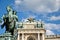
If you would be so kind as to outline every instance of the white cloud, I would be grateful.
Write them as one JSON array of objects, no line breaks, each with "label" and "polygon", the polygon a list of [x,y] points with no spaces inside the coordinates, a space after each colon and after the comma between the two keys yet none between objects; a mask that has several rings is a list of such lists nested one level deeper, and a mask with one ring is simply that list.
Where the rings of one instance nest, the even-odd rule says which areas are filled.
[{"label": "white cloud", "polygon": [[[58,32],[60,32],[60,24],[56,24],[50,23],[44,23],[45,25],[44,26],[46,30],[46,33],[47,35],[54,34],[56,33],[53,33],[57,31]],[[55,29],[56,31],[54,31]],[[57,33],[57,34],[58,34],[59,33]]]},{"label": "white cloud", "polygon": [[55,35],[55,33],[54,32],[50,30],[46,30],[46,35]]},{"label": "white cloud", "polygon": [[29,20],[25,19],[22,19],[22,22],[27,22]]},{"label": "white cloud", "polygon": [[45,27],[44,25],[45,29],[50,30],[55,30],[59,31],[60,29],[60,24],[56,24],[50,23],[45,23]]},{"label": "white cloud", "polygon": [[49,18],[51,19],[49,20],[60,20],[60,16],[53,16]]},{"label": "white cloud", "polygon": [[[23,1],[22,0],[15,0],[15,3],[16,5],[19,6],[19,10],[21,5],[21,3],[24,7],[23,8],[28,9],[28,10],[37,11],[37,12],[55,12],[55,11],[58,11],[59,8],[59,3],[60,3],[60,1],[59,0],[23,0]],[[20,6],[19,6],[20,5]],[[23,10],[24,10],[24,9]]]},{"label": "white cloud", "polygon": [[15,0],[15,4],[17,5],[21,4],[21,0]]}]

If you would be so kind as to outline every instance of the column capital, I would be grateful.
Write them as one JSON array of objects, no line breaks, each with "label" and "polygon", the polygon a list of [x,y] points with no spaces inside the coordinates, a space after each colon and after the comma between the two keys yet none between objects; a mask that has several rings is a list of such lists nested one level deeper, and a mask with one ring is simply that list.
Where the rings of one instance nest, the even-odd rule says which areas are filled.
[{"label": "column capital", "polygon": [[24,34],[23,32],[22,34]]},{"label": "column capital", "polygon": [[38,34],[40,34],[39,32]]}]

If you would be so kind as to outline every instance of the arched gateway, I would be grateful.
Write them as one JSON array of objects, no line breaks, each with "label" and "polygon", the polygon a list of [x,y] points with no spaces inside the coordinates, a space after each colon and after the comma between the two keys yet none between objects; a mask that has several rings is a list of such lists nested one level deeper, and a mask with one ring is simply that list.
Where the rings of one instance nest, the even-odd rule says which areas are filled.
[{"label": "arched gateway", "polygon": [[34,37],[30,36],[26,39],[29,40],[36,40]]}]

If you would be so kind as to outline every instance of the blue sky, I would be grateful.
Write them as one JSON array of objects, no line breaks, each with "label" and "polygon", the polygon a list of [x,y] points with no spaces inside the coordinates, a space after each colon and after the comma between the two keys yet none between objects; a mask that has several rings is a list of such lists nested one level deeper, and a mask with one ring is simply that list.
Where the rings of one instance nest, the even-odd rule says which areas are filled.
[{"label": "blue sky", "polygon": [[[1,18],[3,14],[7,13],[6,8],[9,4],[13,9],[14,10],[17,12],[17,15],[19,19],[19,21],[25,20],[30,17],[32,17],[36,19],[37,20],[42,20],[43,21],[45,25],[44,26],[46,30],[46,34],[48,35],[53,34],[51,35],[56,34],[60,34],[60,0],[0,0],[0,18]],[[0,29],[0,34],[1,34],[5,32],[5,28],[1,29],[1,26]]]}]

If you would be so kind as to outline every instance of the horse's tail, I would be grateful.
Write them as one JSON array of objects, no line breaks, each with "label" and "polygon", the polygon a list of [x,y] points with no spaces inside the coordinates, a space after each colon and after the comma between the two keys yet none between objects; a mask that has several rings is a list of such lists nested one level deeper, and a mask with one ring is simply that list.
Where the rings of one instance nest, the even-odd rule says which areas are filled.
[{"label": "horse's tail", "polygon": [[5,24],[4,22],[1,26],[1,28],[3,28]]}]

